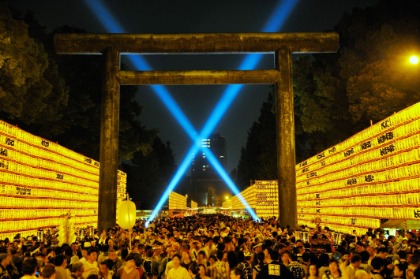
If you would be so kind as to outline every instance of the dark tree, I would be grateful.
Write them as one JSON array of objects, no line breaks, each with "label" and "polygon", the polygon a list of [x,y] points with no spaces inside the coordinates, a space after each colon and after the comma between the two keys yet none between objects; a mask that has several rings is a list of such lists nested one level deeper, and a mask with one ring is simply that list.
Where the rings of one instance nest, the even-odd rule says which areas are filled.
[{"label": "dark tree", "polygon": [[[54,33],[77,33],[85,31],[75,27],[64,26],[51,33],[46,33],[45,28],[38,23],[31,12],[27,12],[23,15],[17,11],[10,13],[6,6],[0,6],[1,18],[0,31],[5,40],[0,43],[0,118],[18,125],[35,134],[46,138],[92,158],[98,160],[99,154],[103,60],[101,56],[57,55],[54,50],[53,39]],[[121,86],[119,155],[121,162],[134,158],[133,163],[125,163],[124,168],[128,173],[128,190],[132,197],[147,201],[146,206],[152,207],[169,180],[175,167],[173,154],[169,143],[165,145],[157,136],[157,130],[146,129],[139,120],[141,108],[135,99],[136,87]]]},{"label": "dark tree", "polygon": [[[419,101],[420,97],[420,67],[410,67],[406,61],[410,53],[420,53],[420,2],[413,0],[402,0],[397,3],[391,0],[383,0],[373,7],[362,9],[357,8],[342,17],[335,29],[340,35],[340,48],[336,54],[301,55],[295,58],[293,66],[296,141],[296,154],[297,162],[302,161],[368,127],[371,122],[376,122]],[[241,157],[237,170],[237,181],[239,185],[244,186],[254,179],[275,179],[276,155],[275,138],[272,134],[275,130],[274,114],[269,117],[270,98],[263,106],[259,120],[253,124],[249,132],[246,146],[242,148]],[[261,160],[272,166],[268,173]],[[267,146],[270,146],[271,152],[265,153]],[[263,127],[270,127],[270,132]]]},{"label": "dark tree", "polygon": [[420,2],[412,0],[405,0],[398,2],[387,0],[382,0],[376,6],[364,9],[355,8],[351,13],[344,15],[335,29],[340,35],[340,48],[337,54],[328,54],[299,57],[294,65],[294,81],[297,161],[303,160],[341,141],[374,123],[383,119],[397,111],[404,109],[420,100],[420,68],[408,65],[407,60],[410,53],[420,52]]},{"label": "dark tree", "polygon": [[410,67],[407,62],[408,57],[411,53],[420,51],[420,2],[413,0],[403,0],[398,2],[387,0],[382,0],[375,7],[364,9],[356,9],[350,14],[345,15],[336,28],[340,33],[342,44],[339,61],[340,77],[343,82],[349,102],[349,113],[355,127],[359,130],[368,126],[371,120],[376,122],[420,100],[420,81],[418,77],[420,73],[419,67]]},{"label": "dark tree", "polygon": [[[64,26],[51,33],[45,33],[45,28],[36,21],[32,13],[28,12],[22,17],[29,26],[29,33],[36,41],[45,46],[52,64],[66,83],[68,90],[68,105],[62,108],[60,112],[61,118],[50,122],[48,126],[40,126],[38,122],[31,124],[27,129],[39,135],[58,142],[71,149],[97,160],[99,159],[100,126],[103,62],[102,56],[56,55],[53,44],[53,37],[55,33],[79,33],[85,31],[75,27]],[[136,87],[122,86],[121,90],[120,113],[120,132],[119,147],[120,161],[131,159],[134,152],[141,151],[146,153],[150,152],[153,139],[158,135],[156,131],[146,129],[140,122],[141,106],[135,101]]]},{"label": "dark tree", "polygon": [[128,182],[128,191],[133,199],[137,203],[139,208],[146,209],[150,209],[154,207],[171,179],[176,167],[173,153],[169,142],[165,144],[158,138],[155,138],[152,145],[152,149],[150,153],[137,152],[135,153],[131,162],[123,164],[123,169],[127,172]]},{"label": "dark tree", "polygon": [[[63,116],[62,111],[66,107],[68,99],[68,88],[62,78],[58,73],[57,66],[51,59],[41,43],[29,36],[28,30],[28,26],[23,20],[15,19],[12,14],[4,3],[0,3],[0,32],[1,36],[0,45],[0,118],[20,126],[33,132],[40,131],[47,131],[51,123],[61,120]],[[50,136],[49,131],[46,134]]]},{"label": "dark tree", "polygon": [[237,185],[242,188],[246,188],[249,184],[251,180],[272,180],[277,178],[277,171],[276,144],[275,135],[276,137],[274,103],[273,93],[269,93],[267,99],[263,104],[260,111],[260,115],[258,119],[252,126],[248,133],[246,145],[241,151],[241,155],[237,170]]}]

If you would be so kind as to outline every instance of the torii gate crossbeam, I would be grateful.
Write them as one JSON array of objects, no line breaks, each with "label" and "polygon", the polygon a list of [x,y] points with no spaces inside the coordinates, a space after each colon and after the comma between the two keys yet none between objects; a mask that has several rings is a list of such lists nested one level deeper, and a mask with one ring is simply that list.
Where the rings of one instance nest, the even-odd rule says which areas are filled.
[{"label": "torii gate crossbeam", "polygon": [[[297,225],[297,218],[295,176],[295,141],[292,72],[292,53],[303,53],[335,52],[338,48],[338,34],[334,33],[220,33],[218,34],[56,34],[54,39],[57,53],[62,54],[102,54],[105,58],[104,82],[102,100],[100,159],[100,178],[98,224],[98,229],[105,229],[115,225],[116,207],[116,194],[118,158],[119,107],[120,85],[127,84],[135,85],[152,84],[180,84],[184,85],[201,84],[275,84],[276,90],[277,150],[279,193],[279,213],[281,225],[289,225],[293,227]],[[163,53],[249,53],[247,52],[268,53],[275,53],[275,70],[223,71],[120,71],[120,55],[128,53]]]}]

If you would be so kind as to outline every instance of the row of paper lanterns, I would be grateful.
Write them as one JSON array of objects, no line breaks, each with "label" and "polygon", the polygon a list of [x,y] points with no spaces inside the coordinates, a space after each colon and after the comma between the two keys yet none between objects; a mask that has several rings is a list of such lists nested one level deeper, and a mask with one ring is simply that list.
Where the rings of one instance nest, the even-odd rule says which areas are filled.
[{"label": "row of paper lanterns", "polygon": [[298,219],[300,220],[313,221],[315,218],[320,217],[322,222],[328,224],[336,224],[349,226],[353,226],[371,228],[376,228],[380,227],[380,220],[378,219],[373,218],[357,217],[341,216],[323,215],[325,214],[320,215],[312,214],[298,214]]},{"label": "row of paper lanterns", "polygon": [[349,206],[372,206],[372,205],[380,207],[397,206],[416,206],[420,205],[420,192],[415,192],[411,193],[394,194],[384,195],[358,196],[350,196],[345,198],[341,197],[326,199],[306,201],[298,201],[297,204],[298,208],[301,207],[325,207],[336,206],[340,207]]},{"label": "row of paper lanterns", "polygon": [[68,192],[58,190],[42,189],[26,187],[17,186],[13,185],[6,185],[2,184],[4,185],[0,185],[0,195],[9,196],[17,196],[15,197],[29,196],[35,198],[45,198],[60,199],[64,199],[70,201],[98,201],[98,197],[97,193],[95,194],[80,193]]},{"label": "row of paper lanterns", "polygon": [[323,214],[330,215],[340,215],[344,217],[353,216],[357,217],[358,216],[375,218],[384,219],[406,219],[411,220],[420,219],[420,207],[324,207],[320,208],[314,207],[299,207],[298,209],[299,213],[315,214],[319,214],[321,217]]},{"label": "row of paper lanterns", "polygon": [[[6,122],[0,120],[0,134],[11,139],[15,141],[14,144],[19,145],[18,141],[19,142],[24,143],[31,146],[38,147],[48,150],[66,157],[71,158],[77,161],[86,163],[86,164],[94,166],[95,168],[99,168],[99,162],[89,159],[82,155],[74,151],[68,149],[58,144],[44,139],[40,137],[36,136]],[[0,142],[3,144],[3,141]]]},{"label": "row of paper lanterns", "polygon": [[[419,119],[420,117],[420,103],[417,103],[399,112],[395,113],[391,116],[381,121],[358,133],[346,140],[308,159],[301,163],[297,164],[296,168],[298,170],[303,167],[311,165],[311,164],[320,160],[324,160],[324,158],[336,152],[341,153],[350,148],[362,143],[367,140],[372,138],[372,139],[380,134],[387,132],[400,126],[406,126],[410,127],[410,123]],[[418,125],[412,125],[414,129],[406,128],[406,134],[419,131],[415,127]],[[321,155],[324,154],[324,157]]]},{"label": "row of paper lanterns", "polygon": [[89,216],[97,214],[97,210],[92,209],[78,208],[65,210],[61,209],[49,209],[37,210],[15,209],[0,209],[0,221],[14,219],[28,219],[45,218],[45,217],[49,218],[62,216],[64,214],[79,216]]},{"label": "row of paper lanterns", "polygon": [[412,176],[418,175],[419,171],[419,167],[417,167],[420,163],[420,147],[406,152],[401,152],[389,157],[394,157],[394,159],[386,158],[383,159],[377,158],[377,160],[372,159],[367,163],[362,163],[352,166],[348,166],[345,164],[337,164],[337,171],[329,173],[325,173],[321,176],[314,176],[313,178],[297,182],[296,186],[297,188],[306,187],[313,187],[310,185],[317,185],[330,182],[336,184],[336,180],[341,180],[343,186],[348,186],[347,180],[359,175],[375,174],[375,176],[379,178],[375,181],[381,181],[383,182],[394,179],[403,179]]},{"label": "row of paper lanterns", "polygon": [[[324,157],[320,155],[317,155],[318,161],[309,165],[301,166],[302,162],[296,166],[297,177],[301,176],[305,177],[305,172],[324,169],[327,173],[329,168],[333,167],[338,163],[345,162],[351,162],[352,165],[368,161],[375,157],[381,158],[386,150],[386,147],[393,143],[394,151],[407,150],[407,149],[416,148],[420,138],[420,119],[404,126],[401,126],[390,132],[387,132],[373,139],[365,140],[363,143],[355,145],[344,152],[329,154]],[[410,127],[409,131],[414,130],[417,132],[407,134],[406,127]],[[331,171],[336,170],[332,168]]]},{"label": "row of paper lanterns", "polygon": [[[342,183],[338,183],[334,184],[330,183],[322,185],[316,185],[310,188],[297,189],[297,200],[312,200],[317,197],[322,199],[354,196],[374,194],[382,194],[401,193],[418,192],[420,183],[420,178],[415,178],[411,179],[406,179],[394,181],[368,184],[356,185],[348,185],[344,188]],[[364,177],[360,177],[360,180],[365,181]],[[375,175],[373,179],[377,179]],[[418,164],[416,167],[420,167]]]},{"label": "row of paper lanterns", "polygon": [[360,156],[347,160],[343,161],[316,171],[316,176],[308,177],[308,174],[315,173],[309,171],[302,176],[297,177],[296,180],[299,185],[303,185],[307,184],[307,181],[314,181],[324,182],[338,179],[343,176],[356,175],[360,173],[364,173],[368,170],[375,171],[379,171],[386,168],[393,168],[406,165],[407,164],[420,162],[420,148],[416,147],[416,148],[406,150],[398,150],[395,148],[398,144],[397,142],[392,145],[394,147],[394,151],[382,157],[375,152],[375,150],[363,154],[363,161]]},{"label": "row of paper lanterns", "polygon": [[50,209],[61,208],[65,209],[70,208],[78,208],[82,207],[88,209],[98,209],[98,201],[80,201],[74,200],[70,202],[69,200],[39,199],[41,198],[30,198],[26,197],[22,198],[18,197],[14,197],[0,196],[1,203],[0,208],[10,209],[11,210],[19,208],[34,209]]}]

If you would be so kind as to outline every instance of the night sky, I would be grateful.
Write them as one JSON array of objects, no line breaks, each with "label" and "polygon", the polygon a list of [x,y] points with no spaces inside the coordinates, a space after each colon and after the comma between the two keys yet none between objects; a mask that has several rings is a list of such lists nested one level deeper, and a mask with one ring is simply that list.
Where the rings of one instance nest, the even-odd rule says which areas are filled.
[{"label": "night sky", "polygon": [[[115,0],[103,2],[128,33],[208,33],[231,32],[260,32],[267,19],[281,0],[172,0]],[[227,172],[236,167],[240,156],[240,148],[246,144],[247,133],[253,122],[257,120],[262,102],[267,98],[268,86],[261,85],[257,86],[245,86],[224,116],[214,132],[225,136],[227,143]],[[355,7],[364,7],[374,5],[378,0],[299,0],[279,32],[318,32],[332,30],[345,11],[349,12]],[[10,0],[10,5],[22,11],[29,10],[33,11],[37,20],[50,30],[63,25],[68,25],[82,28],[91,33],[107,33],[106,29],[99,21],[94,12],[90,10],[83,0],[60,1],[54,0],[31,1],[27,0]],[[148,128],[157,128],[163,141],[170,141],[178,164],[181,160],[192,142],[173,117],[148,86],[140,86],[137,98],[142,107],[141,121]],[[223,93],[225,86],[168,86],[169,91],[197,130],[200,130],[215,105]],[[241,62],[243,55],[218,55],[214,56],[202,55],[179,56],[169,55],[155,55],[145,57],[150,65],[156,70],[221,69],[235,69]],[[260,69],[273,68],[273,62],[270,55],[266,55],[259,65]]]}]

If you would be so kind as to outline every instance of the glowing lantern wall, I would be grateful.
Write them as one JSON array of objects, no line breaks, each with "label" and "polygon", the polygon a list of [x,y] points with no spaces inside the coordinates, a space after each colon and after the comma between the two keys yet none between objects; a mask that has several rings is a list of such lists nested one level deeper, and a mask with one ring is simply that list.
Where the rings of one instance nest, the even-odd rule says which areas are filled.
[{"label": "glowing lantern wall", "polygon": [[[0,239],[12,238],[19,232],[22,236],[31,235],[36,235],[39,228],[59,227],[63,242],[64,235],[75,235],[61,230],[64,228],[73,231],[76,227],[96,226],[97,221],[99,175],[99,162],[93,160],[57,144],[31,134],[0,120]],[[126,192],[126,174],[120,171],[118,175],[118,200],[122,200]]]},{"label": "glowing lantern wall", "polygon": [[[276,180],[256,180],[253,185],[250,186],[240,193],[250,206],[251,208],[255,209],[255,212],[259,218],[270,218],[274,216],[277,217],[278,215],[278,209],[279,205],[278,200],[278,184]],[[246,209],[242,203],[238,197],[238,194],[223,203],[223,208],[240,209]]]},{"label": "glowing lantern wall", "polygon": [[171,192],[168,200],[169,210],[177,210],[175,209],[181,210],[185,210],[187,207],[187,196],[185,196],[175,192]]},{"label": "glowing lantern wall", "polygon": [[190,208],[193,209],[194,209],[198,208],[198,203],[194,201],[191,200],[191,204]]},{"label": "glowing lantern wall", "polygon": [[348,139],[296,165],[296,176],[298,219],[298,224],[313,226],[315,221],[338,231],[349,232],[355,228],[365,233],[366,228],[375,228],[380,227],[380,219],[398,219],[409,220],[420,219],[420,103],[417,103],[356,134]]}]

